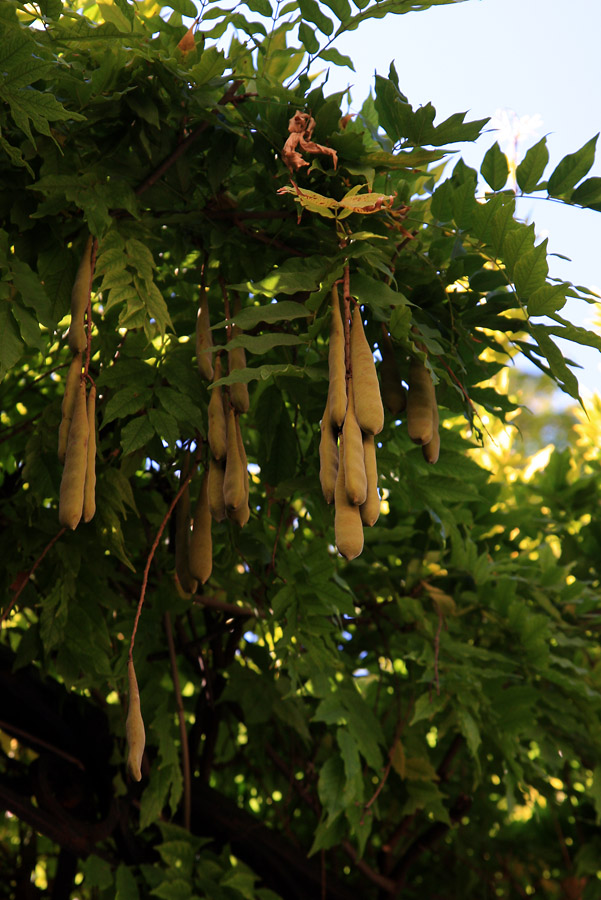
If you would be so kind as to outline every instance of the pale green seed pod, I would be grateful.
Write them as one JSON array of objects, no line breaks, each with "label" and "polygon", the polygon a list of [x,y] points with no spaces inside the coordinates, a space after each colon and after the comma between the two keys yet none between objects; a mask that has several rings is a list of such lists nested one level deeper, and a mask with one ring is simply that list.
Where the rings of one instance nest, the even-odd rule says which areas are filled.
[{"label": "pale green seed pod", "polygon": [[83,518],[84,522],[88,522],[93,518],[96,508],[95,496],[96,474],[95,468],[96,450],[96,419],[95,414],[96,386],[92,385],[88,394],[87,403],[88,435],[87,462],[84,489]]},{"label": "pale green seed pod", "polygon": [[61,408],[62,416],[59,428],[58,445],[58,457],[60,462],[64,463],[67,446],[68,436],[74,409],[75,401],[81,377],[82,369],[82,353],[79,352],[74,355],[70,365],[65,383],[65,389]]},{"label": "pale green seed pod", "polygon": [[132,776],[136,781],[140,781],[142,777],[141,768],[145,744],[145,730],[141,713],[140,696],[133,662],[130,658],[128,665],[129,704],[126,722],[126,735],[128,747],[128,767]]},{"label": "pale green seed pod", "polygon": [[355,389],[355,413],[359,424],[364,433],[377,434],[382,430],[384,423],[384,414],[377,374],[373,357],[373,352],[365,336],[361,312],[357,305],[353,311],[350,344],[351,370]]},{"label": "pale green seed pod", "polygon": [[329,412],[332,426],[339,429],[344,421],[347,405],[345,346],[345,336],[338,295],[337,288],[333,285],[331,296],[332,303],[330,327],[328,359],[329,381],[328,398]]},{"label": "pale green seed pod", "polygon": [[77,390],[71,425],[69,431],[65,461],[60,487],[59,504],[59,518],[60,524],[74,530],[81,519],[83,510],[89,428],[86,406],[86,394],[85,381],[81,379]]},{"label": "pale green seed pod", "polygon": [[87,336],[84,324],[84,318],[89,301],[92,272],[91,265],[92,236],[89,236],[77,272],[71,295],[71,321],[68,336],[69,346],[74,353],[83,352],[87,346]]},{"label": "pale green seed pod", "polygon": [[190,574],[202,584],[205,584],[212,572],[212,553],[211,512],[209,507],[208,486],[208,471],[203,477],[200,491],[194,513],[192,535],[190,540],[189,557]]}]

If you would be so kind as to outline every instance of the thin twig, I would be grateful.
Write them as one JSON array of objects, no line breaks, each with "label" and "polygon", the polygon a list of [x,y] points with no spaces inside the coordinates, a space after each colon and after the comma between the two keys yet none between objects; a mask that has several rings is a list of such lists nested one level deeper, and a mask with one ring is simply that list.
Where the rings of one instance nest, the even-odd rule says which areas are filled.
[{"label": "thin twig", "polygon": [[56,542],[66,531],[66,527],[64,525],[53,538],[49,542],[34,563],[30,569],[23,577],[15,592],[11,601],[0,617],[0,624],[4,622],[17,601],[20,595],[31,577],[48,552]]},{"label": "thin twig", "polygon": [[[191,145],[209,126],[210,122],[203,122],[181,142],[169,156],[159,165],[157,169],[146,178],[135,190],[135,194],[138,196],[154,185],[177,161],[188,149]],[[224,105],[234,100],[236,92],[242,82],[238,80],[232,83],[222,98],[218,101],[218,105]],[[245,99],[240,96],[239,100]]]},{"label": "thin twig", "polygon": [[91,352],[92,313],[91,304],[91,295],[92,287],[95,271],[96,259],[98,247],[98,240],[94,238],[91,249],[91,267],[88,291],[88,298],[86,314],[87,337],[86,356],[84,374],[87,378],[88,374]]},{"label": "thin twig", "polygon": [[191,820],[191,778],[188,739],[183,702],[180,683],[170,615],[169,610],[164,613],[164,626],[167,639],[173,683],[176,699],[180,734],[182,758],[184,807],[184,828],[189,831]]},{"label": "thin twig", "polygon": [[176,505],[185,490],[191,479],[194,471],[194,466],[182,481],[179,488],[172,501],[160,525],[146,561],[140,594],[129,647],[128,658],[128,662],[133,660],[133,651],[137,629],[145,597],[150,567],[163,532]]},{"label": "thin twig", "polygon": [[343,286],[344,315],[345,350],[346,370],[346,376],[347,384],[351,375],[350,354],[350,321],[351,315],[350,308],[351,304],[350,285],[350,271],[348,263],[344,267]]},{"label": "thin twig", "polygon": [[196,595],[193,602],[198,605],[220,610],[227,613],[232,616],[237,616],[261,618],[264,617],[264,613],[259,610],[244,606],[240,606],[220,600],[215,597],[204,595]]},{"label": "thin twig", "polygon": [[26,742],[43,748],[49,751],[71,763],[83,771],[85,771],[85,766],[79,759],[66,752],[52,743],[47,742],[37,735],[32,734],[19,728],[12,723],[8,723],[0,720],[0,729],[8,734],[13,734],[21,738]]}]

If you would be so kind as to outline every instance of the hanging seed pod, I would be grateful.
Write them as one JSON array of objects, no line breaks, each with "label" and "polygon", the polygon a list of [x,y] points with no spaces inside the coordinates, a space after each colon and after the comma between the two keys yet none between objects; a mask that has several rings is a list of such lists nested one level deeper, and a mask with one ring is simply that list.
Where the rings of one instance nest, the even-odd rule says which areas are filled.
[{"label": "hanging seed pod", "polygon": [[332,303],[328,357],[329,379],[328,401],[331,421],[332,426],[338,428],[342,426],[346,414],[347,402],[345,350],[345,340],[344,329],[341,315],[337,287],[333,286],[331,295]]},{"label": "hanging seed pod", "polygon": [[367,476],[367,494],[365,502],[360,507],[360,513],[363,524],[369,527],[373,526],[379,517],[380,513],[380,498],[377,485],[378,479],[376,456],[375,439],[373,435],[363,435],[363,442],[366,474]]},{"label": "hanging seed pod", "polygon": [[228,513],[241,506],[245,498],[245,482],[243,464],[238,443],[236,424],[236,414],[230,406],[227,419],[227,451],[224,482],[224,498],[226,509]]},{"label": "hanging seed pod", "polygon": [[201,584],[205,584],[212,572],[212,553],[211,512],[209,507],[208,488],[208,474],[206,471],[202,480],[201,487],[194,513],[192,534],[189,551],[189,566],[191,575],[198,580]]},{"label": "hanging seed pod", "polygon": [[[223,392],[221,386],[211,388],[211,395],[208,407],[208,440],[213,458],[220,460],[225,458],[227,450],[227,439],[226,416],[224,408],[224,403]],[[218,381],[221,377],[221,360],[219,356],[215,359],[214,377],[214,381]]]},{"label": "hanging seed pod", "polygon": [[241,432],[239,418],[237,415],[235,421],[238,450],[243,468],[244,488],[244,499],[242,504],[238,508],[230,510],[230,518],[242,528],[248,521],[250,516],[249,499],[249,482],[248,463]]},{"label": "hanging seed pod", "polygon": [[61,410],[62,414],[61,422],[59,427],[58,446],[58,457],[60,462],[64,463],[67,446],[68,436],[74,409],[75,401],[81,378],[82,368],[82,352],[77,352],[73,357],[70,365],[66,380]]},{"label": "hanging seed pod", "polygon": [[365,336],[361,314],[359,307],[355,305],[353,312],[350,342],[351,370],[355,388],[355,412],[359,425],[364,432],[371,434],[377,434],[382,430],[384,422],[384,415],[380,391],[372,350]]},{"label": "hanging seed pod", "polygon": [[68,340],[69,346],[74,353],[83,352],[87,346],[87,336],[84,322],[84,318],[88,305],[92,273],[91,264],[92,236],[89,236],[77,272],[71,295],[71,321],[68,334]]},{"label": "hanging seed pod", "polygon": [[88,435],[87,460],[84,488],[83,517],[84,522],[88,522],[93,518],[96,508],[95,496],[96,474],[95,470],[96,448],[96,419],[95,415],[96,387],[92,385],[88,394],[87,403]]},{"label": "hanging seed pod", "polygon": [[327,503],[331,504],[334,498],[335,488],[339,462],[338,455],[338,446],[337,431],[332,427],[329,406],[329,396],[320,425],[321,436],[319,448],[320,466],[320,481],[324,497]]},{"label": "hanging seed pod", "polygon": [[137,782],[142,779],[141,768],[145,744],[145,730],[141,713],[140,696],[132,658],[128,662],[129,705],[126,723],[126,735],[128,747],[128,767],[132,776]]},{"label": "hanging seed pod", "polygon": [[209,462],[208,485],[208,499],[210,511],[212,516],[215,521],[220,522],[226,518],[226,510],[224,496],[225,463],[221,461],[217,461],[211,458]]},{"label": "hanging seed pod", "polygon": [[362,433],[355,414],[354,395],[354,378],[350,378],[348,384],[348,403],[346,415],[342,431],[345,449],[344,457],[345,473],[344,471],[345,487],[348,500],[351,504],[359,506],[365,502],[367,495],[367,480]]},{"label": "hanging seed pod", "polygon": [[422,453],[426,461],[431,464],[434,464],[438,461],[440,450],[439,415],[436,401],[433,408],[432,437],[428,443],[422,445]]},{"label": "hanging seed pod", "polygon": [[86,406],[86,392],[85,383],[81,378],[76,395],[73,415],[69,432],[63,472],[60,486],[59,505],[59,518],[60,524],[74,530],[81,519],[83,510],[85,481],[87,462],[88,432],[88,420]]},{"label": "hanging seed pod", "polygon": [[363,527],[359,507],[350,503],[347,496],[344,474],[345,469],[344,460],[344,439],[341,435],[339,452],[340,456],[335,493],[335,538],[338,551],[349,561],[359,556],[362,551],[364,542]]},{"label": "hanging seed pod", "polygon": [[432,440],[434,419],[436,404],[434,387],[430,373],[426,367],[418,360],[411,361],[408,378],[409,388],[407,400],[407,422],[409,438],[415,443],[422,445],[427,444]]},{"label": "hanging seed pod", "polygon": [[209,311],[208,288],[201,288],[197,318],[196,323],[196,352],[197,364],[200,374],[208,381],[213,380],[213,367],[211,350],[213,346],[212,333],[210,329],[210,318]]},{"label": "hanging seed pod", "polygon": [[396,362],[392,341],[383,327],[383,334],[380,343],[380,349],[382,360],[380,367],[381,395],[384,405],[395,418],[406,409],[406,393],[401,381]]}]

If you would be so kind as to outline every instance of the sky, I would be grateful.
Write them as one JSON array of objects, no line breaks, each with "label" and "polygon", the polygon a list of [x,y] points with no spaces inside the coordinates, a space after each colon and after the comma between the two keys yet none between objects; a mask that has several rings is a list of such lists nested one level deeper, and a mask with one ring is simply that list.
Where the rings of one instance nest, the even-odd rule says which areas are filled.
[{"label": "sky", "polygon": [[[550,154],[547,177],[565,154],[574,152],[601,130],[601,1],[593,0],[499,0],[468,0],[462,3],[366,22],[356,31],[340,37],[334,46],[354,61],[356,72],[340,68],[330,70],[326,93],[352,85],[350,109],[357,112],[373,84],[374,74],[387,75],[390,61],[394,59],[401,89],[414,107],[431,102],[437,110],[437,122],[458,111],[468,111],[474,120],[506,111],[511,116],[526,117],[539,128],[518,146],[519,159],[529,147],[545,134]],[[572,208],[542,198],[521,200],[517,211],[522,218],[535,222],[538,236],[549,238],[549,252],[566,255],[572,262],[551,258],[549,274],[601,291],[601,212]],[[561,349],[584,368],[575,372],[585,390],[601,392],[601,353],[569,343]],[[474,144],[460,147],[466,162],[478,169],[488,147],[501,138],[498,132],[488,131]],[[559,313],[577,324],[592,327],[596,308],[574,299]],[[588,176],[601,174],[601,138],[595,164]]]}]

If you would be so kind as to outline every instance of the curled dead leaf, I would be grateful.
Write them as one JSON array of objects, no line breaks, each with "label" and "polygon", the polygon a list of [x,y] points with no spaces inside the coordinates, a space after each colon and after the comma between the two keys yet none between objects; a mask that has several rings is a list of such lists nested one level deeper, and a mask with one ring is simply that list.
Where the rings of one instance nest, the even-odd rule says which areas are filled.
[{"label": "curled dead leaf", "polygon": [[295,172],[310,163],[302,157],[301,152],[312,154],[321,154],[332,157],[334,169],[337,165],[337,154],[335,150],[316,143],[311,140],[312,134],[315,127],[315,120],[308,114],[297,110],[295,114],[289,121],[289,135],[282,150],[282,159],[291,172]]}]

